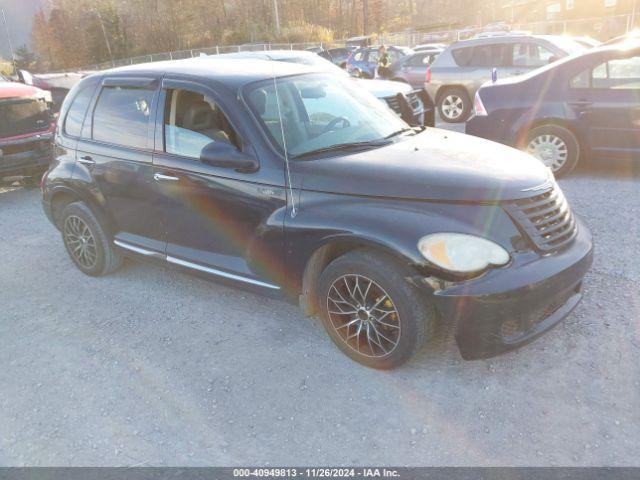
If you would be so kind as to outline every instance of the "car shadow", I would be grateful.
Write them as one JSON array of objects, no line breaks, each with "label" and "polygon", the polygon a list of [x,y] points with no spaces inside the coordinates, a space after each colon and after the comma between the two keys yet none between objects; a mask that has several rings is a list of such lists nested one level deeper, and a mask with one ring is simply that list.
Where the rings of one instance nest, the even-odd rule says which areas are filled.
[{"label": "car shadow", "polygon": [[632,179],[630,180],[640,179],[640,158],[638,159],[592,159],[577,166],[575,170],[570,176],[593,177],[615,179]]}]

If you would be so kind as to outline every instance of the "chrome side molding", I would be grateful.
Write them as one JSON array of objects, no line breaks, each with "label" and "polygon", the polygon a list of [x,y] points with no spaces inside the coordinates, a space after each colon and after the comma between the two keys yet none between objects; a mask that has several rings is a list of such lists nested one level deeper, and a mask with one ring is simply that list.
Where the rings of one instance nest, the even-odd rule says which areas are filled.
[{"label": "chrome side molding", "polygon": [[217,276],[254,285],[279,291],[280,287],[272,284],[222,271],[176,258],[167,255],[166,260],[170,263],[192,269],[211,274]]},{"label": "chrome side molding", "polygon": [[175,257],[168,256],[160,252],[146,249],[115,239],[114,244],[124,249],[149,257],[161,259],[173,264],[199,271],[220,277],[250,284],[265,288],[276,290],[280,290],[279,286],[227,272],[219,270],[183,260]]},{"label": "chrome side molding", "polygon": [[151,250],[144,249],[120,240],[114,240],[114,244],[120,247],[134,252],[145,256],[150,257],[166,260],[166,256],[163,253]]}]

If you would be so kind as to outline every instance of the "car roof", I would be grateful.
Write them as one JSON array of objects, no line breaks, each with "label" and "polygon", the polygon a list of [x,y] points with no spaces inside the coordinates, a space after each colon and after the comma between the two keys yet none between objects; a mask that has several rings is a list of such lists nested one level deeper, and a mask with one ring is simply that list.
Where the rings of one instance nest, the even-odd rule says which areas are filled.
[{"label": "car roof", "polygon": [[317,59],[317,54],[308,50],[267,50],[265,51],[259,51],[237,52],[230,53],[212,56],[210,57],[217,59],[252,59],[275,60],[279,60],[305,57]]},{"label": "car roof", "polygon": [[550,35],[540,35],[518,34],[509,34],[505,35],[501,35],[473,38],[457,41],[450,46],[454,47],[472,45],[480,45],[485,44],[498,43],[506,41],[511,42],[511,41],[516,42],[521,41],[524,39],[531,39],[544,40],[552,42],[555,40],[566,37]]},{"label": "car roof", "polygon": [[[228,57],[216,56],[205,56],[187,59],[157,62],[133,65],[106,70],[103,74],[113,76],[119,74],[136,75],[166,73],[200,77],[214,80],[225,85],[230,88],[238,88],[253,82],[279,77],[319,71],[310,66],[294,63],[264,61],[270,58]],[[316,55],[310,52],[295,52],[299,54]]]}]

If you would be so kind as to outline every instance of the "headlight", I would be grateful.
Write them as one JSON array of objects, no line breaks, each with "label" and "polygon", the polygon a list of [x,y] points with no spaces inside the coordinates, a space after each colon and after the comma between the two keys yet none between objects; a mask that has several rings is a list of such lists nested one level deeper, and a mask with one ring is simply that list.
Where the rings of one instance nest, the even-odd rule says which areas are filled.
[{"label": "headlight", "polygon": [[438,233],[424,236],[418,243],[418,247],[422,255],[430,262],[446,271],[467,274],[481,271],[490,266],[502,266],[509,262],[510,256],[505,249],[493,242],[476,236],[456,233]]},{"label": "headlight", "polygon": [[42,97],[46,103],[51,103],[53,102],[52,98],[52,94],[50,91],[46,91],[46,90],[42,92]]}]

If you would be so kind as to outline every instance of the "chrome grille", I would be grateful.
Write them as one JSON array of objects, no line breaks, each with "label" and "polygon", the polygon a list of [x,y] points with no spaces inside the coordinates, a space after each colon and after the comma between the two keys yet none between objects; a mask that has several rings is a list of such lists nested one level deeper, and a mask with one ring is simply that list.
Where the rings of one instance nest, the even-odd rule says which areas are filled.
[{"label": "chrome grille", "polygon": [[574,216],[560,188],[554,183],[552,188],[537,196],[508,203],[505,207],[507,211],[534,244],[536,248],[543,252],[547,253],[559,250],[571,243],[577,232],[577,228]]},{"label": "chrome grille", "polygon": [[[413,111],[416,112],[421,111],[423,108],[422,101],[419,96],[416,92],[412,92],[406,95],[406,96]],[[397,113],[401,115],[401,110],[399,102],[397,96],[392,96],[384,98],[384,99],[388,106]]]}]

